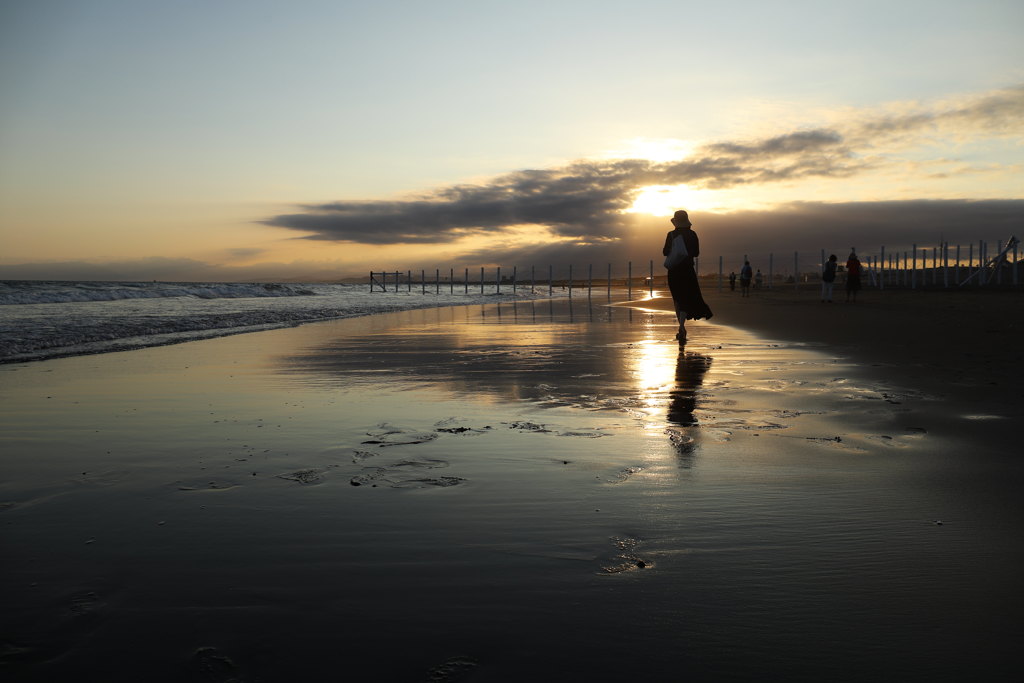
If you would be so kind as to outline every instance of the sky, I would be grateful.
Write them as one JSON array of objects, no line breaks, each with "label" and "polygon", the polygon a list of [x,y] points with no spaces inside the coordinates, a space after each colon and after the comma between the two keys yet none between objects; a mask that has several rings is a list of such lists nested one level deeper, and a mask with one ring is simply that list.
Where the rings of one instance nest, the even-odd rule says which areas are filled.
[{"label": "sky", "polygon": [[641,263],[658,259],[673,210],[688,209],[706,261],[722,257],[728,269],[746,254],[762,260],[770,253],[904,250],[915,244],[996,242],[1024,232],[1024,8],[1020,0],[746,1],[628,0],[404,1],[236,0],[0,0],[0,279],[327,280],[382,270]]}]

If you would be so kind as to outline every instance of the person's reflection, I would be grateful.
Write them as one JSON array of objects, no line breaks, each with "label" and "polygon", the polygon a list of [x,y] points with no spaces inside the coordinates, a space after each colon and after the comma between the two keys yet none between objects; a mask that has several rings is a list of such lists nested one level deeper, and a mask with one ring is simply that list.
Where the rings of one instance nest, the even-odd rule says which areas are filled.
[{"label": "person's reflection", "polygon": [[[698,422],[694,414],[698,401],[698,393],[703,383],[704,376],[712,364],[712,358],[695,353],[684,351],[681,347],[677,360],[675,379],[675,385],[669,393],[669,403],[667,413],[667,420],[670,426],[667,431],[673,444],[682,456],[691,456],[697,445],[698,429],[682,429],[696,426]],[[691,465],[688,457],[681,464],[687,467]]]}]

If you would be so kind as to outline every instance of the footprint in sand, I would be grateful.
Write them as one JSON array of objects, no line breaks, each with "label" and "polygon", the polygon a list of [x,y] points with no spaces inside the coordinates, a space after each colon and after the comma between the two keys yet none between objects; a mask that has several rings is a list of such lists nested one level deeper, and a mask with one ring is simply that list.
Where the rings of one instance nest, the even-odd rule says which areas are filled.
[{"label": "footprint in sand", "polygon": [[314,469],[304,469],[297,471],[276,475],[277,478],[297,482],[301,484],[316,484],[320,483],[322,479],[321,475],[321,471]]},{"label": "footprint in sand", "polygon": [[432,459],[402,461],[386,467],[367,468],[361,473],[351,478],[350,483],[354,486],[376,486],[380,483],[392,488],[440,488],[454,486],[464,482],[464,478],[449,476],[432,477],[421,474],[427,470],[446,468],[450,465],[447,461]]},{"label": "footprint in sand", "polygon": [[387,423],[383,423],[375,429],[366,433],[373,438],[360,443],[367,445],[377,445],[381,447],[400,445],[406,445],[426,443],[437,438],[438,434],[434,432],[425,432],[412,430],[394,426]]}]

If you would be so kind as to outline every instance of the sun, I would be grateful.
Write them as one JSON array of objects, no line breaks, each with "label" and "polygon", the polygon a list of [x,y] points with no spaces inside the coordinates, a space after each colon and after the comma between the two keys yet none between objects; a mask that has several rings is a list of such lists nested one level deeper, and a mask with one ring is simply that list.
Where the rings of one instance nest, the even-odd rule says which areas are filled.
[{"label": "sun", "polygon": [[638,192],[632,206],[623,213],[642,213],[657,216],[670,216],[678,209],[684,209],[688,211],[696,211],[710,209],[711,205],[703,195],[702,191],[693,189],[685,185],[664,186],[660,185],[643,187]]}]

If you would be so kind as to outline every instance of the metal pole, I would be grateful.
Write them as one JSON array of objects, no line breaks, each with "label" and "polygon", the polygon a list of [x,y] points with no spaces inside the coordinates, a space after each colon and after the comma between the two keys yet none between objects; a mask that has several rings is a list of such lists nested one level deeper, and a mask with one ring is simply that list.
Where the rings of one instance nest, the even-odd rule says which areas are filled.
[{"label": "metal pole", "polygon": [[436,268],[435,277],[435,294],[439,296],[440,276],[440,270]]},{"label": "metal pole", "polygon": [[468,268],[469,267],[465,268],[464,279],[464,293],[468,295]]},{"label": "metal pole", "polygon": [[653,298],[653,272],[654,274],[653,265],[653,259],[650,262],[649,275],[650,273],[649,286],[649,296]]},{"label": "metal pole", "polygon": [[609,262],[607,265],[607,278],[606,283],[607,291],[607,295],[610,299],[611,295],[612,277],[612,266]]},{"label": "metal pole", "polygon": [[501,278],[500,274],[501,272],[501,268],[499,265],[496,270],[496,294],[500,295],[501,291],[500,289],[501,283]]},{"label": "metal pole", "polygon": [[629,300],[632,300],[632,263],[630,260],[628,263],[627,286],[627,295]]},{"label": "metal pole", "polygon": [[480,267],[480,292],[482,296],[484,293],[484,267]]},{"label": "metal pole", "polygon": [[592,297],[592,264],[588,264],[588,298]]},{"label": "metal pole", "polygon": [[449,278],[450,286],[450,294],[454,295],[454,269],[450,267],[450,274]]},{"label": "metal pole", "polygon": [[[412,283],[411,276],[411,270],[407,270],[407,292],[411,294],[411,287]],[[396,281],[397,279],[397,271],[396,273]]]},{"label": "metal pole", "polygon": [[569,268],[568,279],[569,277],[568,286],[568,294],[569,298],[572,298],[573,282],[573,267],[570,263]]},{"label": "metal pole", "polygon": [[513,266],[513,295],[517,294],[517,266]]},{"label": "metal pole", "polygon": [[548,279],[549,297],[553,297],[553,282],[552,278],[553,270],[553,266],[549,265],[549,275]]}]

